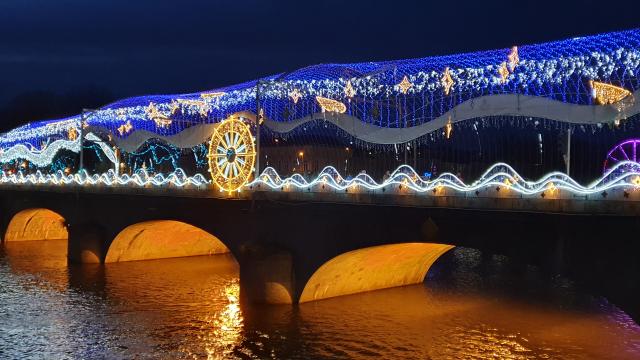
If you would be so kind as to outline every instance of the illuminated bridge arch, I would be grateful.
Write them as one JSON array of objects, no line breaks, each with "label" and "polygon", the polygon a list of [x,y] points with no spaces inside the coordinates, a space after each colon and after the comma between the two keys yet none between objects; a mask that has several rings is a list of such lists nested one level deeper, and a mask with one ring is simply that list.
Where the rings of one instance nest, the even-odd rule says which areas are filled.
[{"label": "illuminated bridge arch", "polygon": [[443,254],[452,248],[452,245],[428,243],[401,243],[369,247],[348,252],[337,256],[322,265],[311,277],[305,286],[300,297],[299,302],[301,303],[386,288],[415,284],[422,282],[432,264]]},{"label": "illuminated bridge arch", "polygon": [[13,216],[4,235],[4,241],[27,241],[50,240],[68,240],[68,234],[66,222],[63,216],[51,210],[44,208],[31,208],[20,211]]},{"label": "illuminated bridge arch", "polygon": [[228,253],[230,249],[216,237],[201,229],[183,222],[172,220],[152,220],[131,225],[120,231],[110,245],[104,263],[110,263],[127,261],[146,260]]}]

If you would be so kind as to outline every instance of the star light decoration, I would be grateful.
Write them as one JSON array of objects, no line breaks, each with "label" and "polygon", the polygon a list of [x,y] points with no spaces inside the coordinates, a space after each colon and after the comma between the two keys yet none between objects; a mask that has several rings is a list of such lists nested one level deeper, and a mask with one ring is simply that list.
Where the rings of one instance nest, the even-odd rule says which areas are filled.
[{"label": "star light decoration", "polygon": [[507,61],[509,68],[509,72],[514,72],[515,68],[520,62],[518,51],[518,47],[517,46],[513,46],[508,56],[508,61]]},{"label": "star light decoration", "polygon": [[155,103],[150,102],[146,109],[146,111],[148,118],[154,121],[157,127],[166,127],[171,126],[172,120],[163,114],[157,107]]},{"label": "star light decoration", "polygon": [[121,136],[126,134],[130,132],[131,131],[133,127],[130,121],[126,120],[128,121],[124,124],[118,127],[117,130]]},{"label": "star light decoration", "polygon": [[294,88],[288,95],[294,103],[294,104],[298,104],[297,103],[302,96],[302,95],[298,89]]},{"label": "star light decoration", "polygon": [[78,132],[76,128],[74,127],[70,127],[67,134],[68,139],[74,141],[72,140],[76,140],[78,136]]},{"label": "star light decoration", "polygon": [[327,111],[329,112],[344,113],[346,112],[346,106],[341,102],[327,98],[319,96],[316,96],[316,99],[320,106],[321,106],[322,112],[326,112]]},{"label": "star light decoration", "polygon": [[413,87],[413,85],[409,80],[407,76],[405,75],[400,83],[397,84],[397,86],[403,94],[406,94],[411,87]]},{"label": "star light decoration", "polygon": [[451,116],[449,116],[448,120],[445,126],[445,135],[447,139],[449,139],[451,135],[453,129],[452,126]]},{"label": "star light decoration", "polygon": [[510,73],[508,69],[507,64],[506,62],[503,62],[498,69],[498,73],[500,76],[500,80],[501,84],[505,84],[507,81]]},{"label": "star light decoration", "polygon": [[347,97],[350,98],[354,97],[356,93],[352,85],[350,80],[348,80],[344,90]]},{"label": "star light decoration", "polygon": [[442,76],[441,81],[442,87],[443,85],[445,95],[449,95],[451,88],[454,84],[454,82],[451,76],[449,67],[446,67]]}]

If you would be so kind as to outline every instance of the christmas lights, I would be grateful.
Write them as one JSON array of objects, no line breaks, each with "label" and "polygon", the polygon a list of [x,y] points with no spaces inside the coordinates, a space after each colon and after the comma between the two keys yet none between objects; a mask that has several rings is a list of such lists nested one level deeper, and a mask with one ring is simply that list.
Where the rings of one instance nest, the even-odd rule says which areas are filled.
[{"label": "christmas lights", "polygon": [[351,81],[347,81],[347,83],[345,87],[345,95],[348,97],[346,98],[351,98],[355,96],[356,93],[351,83]]},{"label": "christmas lights", "polygon": [[[406,190],[421,194],[441,194],[443,190],[448,189],[461,193],[472,193],[492,188],[501,187],[520,195],[538,195],[544,193],[558,195],[558,191],[565,191],[569,194],[578,195],[586,195],[599,194],[604,191],[615,189],[640,189],[640,164],[634,162],[626,161],[618,164],[599,179],[586,186],[581,185],[564,173],[558,172],[552,172],[535,181],[526,181],[509,165],[502,163],[494,164],[476,181],[468,185],[451,173],[445,173],[433,180],[423,180],[414,169],[407,165],[399,166],[383,183],[378,183],[366,174],[359,174],[351,180],[344,179],[335,168],[330,166],[324,168],[315,179],[308,181],[300,174],[296,174],[284,179],[271,167],[265,169],[260,176],[246,186],[254,188],[258,185],[265,185],[270,189],[276,191],[312,191],[321,192],[325,186],[338,191],[360,188],[373,191],[396,188],[400,185]],[[638,169],[632,172],[618,171],[622,168],[632,168]]]},{"label": "christmas lights", "polygon": [[[351,94],[361,96],[363,101],[349,103],[349,113],[361,113],[363,123],[377,123],[380,127],[396,127],[403,123],[396,118],[400,116],[414,119],[411,126],[418,126],[438,118],[468,99],[507,93],[542,97],[574,104],[590,104],[594,99],[579,90],[585,82],[592,80],[603,83],[614,83],[631,92],[638,90],[637,74],[640,70],[640,30],[632,30],[528,46],[514,47],[502,50],[380,63],[338,64],[320,65],[261,79],[265,85],[260,94],[261,100],[270,110],[268,116],[271,121],[284,122],[293,120],[289,111],[284,111],[287,105],[283,99],[304,103],[295,112],[299,119],[310,115],[313,108],[310,104],[317,96],[345,103]],[[176,134],[195,122],[220,122],[231,114],[255,109],[255,82],[248,82],[211,91],[194,94],[140,97],[122,100],[98,110],[87,119],[90,125],[105,127],[116,136],[123,121],[130,120],[134,130],[145,130],[164,135]],[[43,139],[53,136],[65,136],[69,125],[63,122],[77,123],[79,116],[60,120],[61,125],[51,126],[51,121],[30,124],[0,135],[0,147],[5,148],[20,143],[40,144]],[[416,113],[381,111],[378,105],[398,94],[407,94],[410,90],[412,95],[407,101],[408,109],[416,109]],[[442,69],[447,67],[459,95],[450,101],[443,100],[450,90],[449,85],[443,86]],[[178,99],[204,101],[208,106],[185,106],[179,111],[174,102]],[[345,71],[366,74],[360,77],[346,79],[341,77]],[[151,102],[156,108],[149,116],[146,111]],[[402,82],[397,83],[397,72],[404,74]],[[514,86],[504,87],[507,81],[515,83]],[[148,124],[149,117],[158,119]],[[178,121],[162,120],[171,117]],[[379,119],[383,113],[386,119]]]},{"label": "christmas lights", "polygon": [[297,104],[299,99],[302,97],[301,93],[296,89],[295,89],[289,93],[289,97],[291,98],[295,105],[296,104]]},{"label": "christmas lights", "polygon": [[[348,64],[322,64],[260,79],[260,105],[267,119],[267,127],[277,132],[281,127],[293,132],[296,127],[291,125],[319,119],[319,110],[336,114],[324,117],[322,121],[338,123],[336,119],[361,122],[362,126],[337,126],[359,144],[385,139],[398,137],[367,134],[411,133],[425,138],[435,131],[441,131],[449,114],[455,114],[453,122],[500,114],[503,107],[496,95],[508,95],[520,99],[527,96],[527,102],[518,103],[517,111],[533,103],[540,104],[537,112],[530,109],[525,113],[518,112],[513,116],[522,116],[526,126],[526,117],[544,116],[546,108],[558,109],[547,114],[562,114],[551,120],[595,126],[600,122],[616,122],[623,126],[623,119],[638,113],[639,106],[624,106],[640,88],[640,29],[565,40],[542,44],[479,52],[418,59]],[[256,80],[200,93],[133,97],[112,103],[86,116],[82,126],[100,130],[101,135],[111,135],[116,144],[138,132],[139,138],[169,138],[197,125],[208,125],[221,122],[232,114],[255,113],[256,95]],[[64,119],[38,122],[25,125],[0,135],[1,159],[6,159],[6,154],[26,154],[44,159],[33,149],[49,144],[38,152],[49,153],[53,144],[61,140],[71,141],[74,131],[79,133],[80,115]],[[595,115],[585,120],[564,117],[576,112],[555,105],[612,104],[619,112],[614,119],[607,114],[608,109],[590,109]],[[494,113],[483,105],[495,103]],[[590,82],[593,94],[583,87]],[[469,104],[481,99],[472,110]],[[357,95],[359,101],[348,101]],[[455,96],[448,96],[455,87]]]},{"label": "christmas lights", "polygon": [[122,136],[128,133],[132,130],[133,126],[132,126],[130,121],[127,121],[126,123],[122,125],[117,128],[118,133]]},{"label": "christmas lights", "polygon": [[[535,181],[526,181],[509,165],[502,163],[495,164],[482,174],[478,180],[470,184],[466,184],[456,176],[450,173],[445,173],[433,180],[423,180],[414,169],[407,165],[399,166],[383,183],[377,183],[369,175],[361,173],[351,180],[344,179],[334,167],[329,166],[324,168],[315,179],[308,181],[299,173],[283,179],[272,167],[266,168],[258,178],[236,190],[255,191],[258,185],[264,185],[272,191],[324,192],[327,188],[335,191],[356,190],[377,191],[388,195],[409,194],[419,194],[439,196],[445,193],[449,195],[484,192],[484,196],[497,196],[487,189],[501,188],[523,196],[551,195],[555,198],[562,197],[563,192],[569,195],[598,195],[605,191],[620,190],[640,190],[640,163],[625,161],[618,164],[597,180],[586,186],[581,185],[564,173],[552,172]],[[72,176],[60,171],[50,174],[44,174],[39,171],[31,175],[2,173],[0,184],[24,184],[50,186],[59,185],[78,185],[87,186],[96,185],[119,186],[153,186],[164,187],[170,185],[181,187],[190,185],[207,192],[211,183],[200,174],[189,177],[179,168],[166,176],[159,174],[152,176],[144,169],[140,169],[133,175],[124,174],[118,175],[112,169],[103,174],[90,175],[84,170]],[[621,171],[621,168],[636,169],[635,171]],[[391,191],[382,192],[384,188]]]},{"label": "christmas lights", "polygon": [[322,109],[322,112],[329,111],[327,112],[345,113],[346,109],[346,106],[342,103],[338,101],[326,98],[320,96],[316,96],[316,99]]},{"label": "christmas lights", "polygon": [[517,46],[513,46],[510,53],[509,52],[508,59],[507,64],[508,64],[510,72],[514,72],[515,68],[520,62],[519,56],[518,54],[518,50]]},{"label": "christmas lights", "polygon": [[631,95],[631,92],[623,88],[609,84],[607,84],[591,80],[589,83],[592,89],[592,96],[597,100],[598,104],[605,105],[613,104],[618,102]]},{"label": "christmas lights", "polygon": [[445,134],[447,139],[449,139],[451,135],[453,128],[451,120],[451,118],[450,116],[445,126]]},{"label": "christmas lights", "polygon": [[507,66],[506,62],[504,62],[499,66],[498,71],[499,76],[500,74],[500,80],[501,84],[503,84],[507,82],[509,74],[510,74],[508,69]]},{"label": "christmas lights", "polygon": [[442,86],[443,86],[445,95],[449,95],[450,90],[451,88],[454,84],[454,82],[450,74],[450,72],[449,67],[446,67],[441,80]]},{"label": "christmas lights", "polygon": [[397,84],[397,86],[403,94],[406,94],[411,87],[413,87],[413,85],[409,80],[407,76],[405,75],[400,83]]},{"label": "christmas lights", "polygon": [[238,190],[247,183],[252,173],[256,155],[254,142],[248,126],[238,119],[233,117],[224,121],[216,128],[214,133],[211,138],[208,155],[209,161],[209,170],[213,181],[221,191],[226,191],[230,192]]}]

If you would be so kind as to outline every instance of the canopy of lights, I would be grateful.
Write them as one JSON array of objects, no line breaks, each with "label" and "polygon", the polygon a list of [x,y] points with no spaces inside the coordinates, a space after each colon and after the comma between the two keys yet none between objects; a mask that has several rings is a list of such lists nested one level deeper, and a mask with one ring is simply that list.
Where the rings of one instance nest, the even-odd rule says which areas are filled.
[{"label": "canopy of lights", "polygon": [[[634,102],[640,87],[637,76],[640,71],[640,29],[636,29],[534,45],[516,46],[495,50],[416,59],[348,64],[320,64],[231,86],[192,94],[142,96],[121,100],[90,112],[68,118],[30,123],[0,135],[0,163],[25,162],[38,168],[38,173],[30,175],[3,173],[3,182],[84,183],[173,182],[199,185],[212,182],[225,191],[233,191],[260,183],[273,188],[281,188],[283,179],[269,167],[259,176],[255,176],[254,167],[260,151],[255,142],[257,132],[276,139],[329,127],[331,136],[348,138],[351,145],[390,146],[437,137],[450,138],[457,124],[483,117],[516,116],[520,122],[547,119],[571,126],[599,126],[603,123],[614,123],[640,113],[640,106]],[[207,163],[211,181],[200,175],[188,176],[177,166],[159,178],[117,174],[120,154],[139,152],[151,140],[179,149],[191,149],[196,161]],[[86,173],[77,178],[51,165],[61,151],[78,153],[88,142],[115,166],[115,172],[92,177]],[[335,177],[320,171],[315,180],[291,181],[303,187]],[[439,185],[462,186],[453,178]],[[565,179],[559,182],[571,188],[575,182]],[[433,188],[414,184],[417,192]],[[367,178],[361,186],[375,186]],[[50,174],[44,174],[42,169],[48,166]],[[341,190],[346,185],[338,183],[334,185]],[[524,186],[521,191],[534,191]]]}]

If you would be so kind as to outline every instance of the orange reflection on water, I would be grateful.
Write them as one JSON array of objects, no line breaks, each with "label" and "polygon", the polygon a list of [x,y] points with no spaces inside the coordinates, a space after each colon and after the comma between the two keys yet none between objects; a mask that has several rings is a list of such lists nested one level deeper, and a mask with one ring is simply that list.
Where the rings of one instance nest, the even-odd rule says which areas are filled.
[{"label": "orange reflection on water", "polygon": [[[234,279],[227,284],[220,290],[221,296],[225,296],[228,302],[222,309],[206,316],[204,322],[203,333],[199,334],[199,338],[206,350],[207,354],[207,359],[224,359],[229,357],[242,343],[243,317],[239,302],[240,287],[238,279]],[[194,358],[198,358],[197,354],[191,354]]]}]

